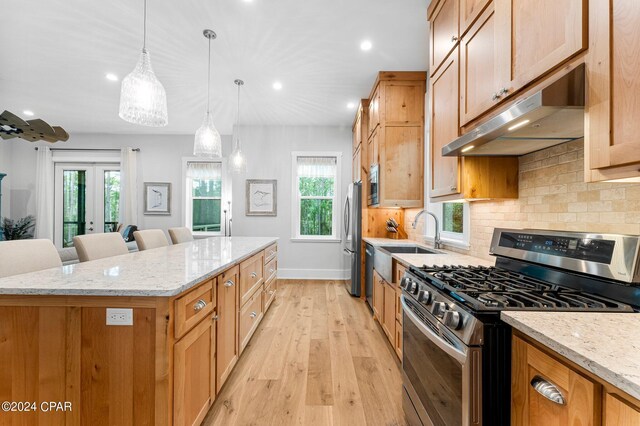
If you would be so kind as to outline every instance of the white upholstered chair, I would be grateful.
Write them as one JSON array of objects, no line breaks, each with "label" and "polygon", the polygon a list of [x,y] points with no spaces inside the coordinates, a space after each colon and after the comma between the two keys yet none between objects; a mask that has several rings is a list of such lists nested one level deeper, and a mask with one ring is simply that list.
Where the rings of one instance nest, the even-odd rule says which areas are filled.
[{"label": "white upholstered chair", "polygon": [[15,275],[47,269],[61,266],[62,263],[57,251],[51,240],[45,239],[30,239],[26,240],[18,240],[4,241],[0,242],[0,278]]},{"label": "white upholstered chair", "polygon": [[168,230],[171,240],[173,244],[178,244],[186,242],[193,241],[194,239],[190,229],[186,227],[178,227],[176,228],[171,228]]},{"label": "white upholstered chair", "polygon": [[80,235],[73,237],[73,240],[78,256],[80,262],[100,259],[130,253],[121,234],[117,232],[111,232],[109,233],[103,233]]},{"label": "white upholstered chair", "polygon": [[139,251],[147,250],[162,247],[168,246],[169,244],[167,239],[164,233],[161,229],[149,229],[151,230],[134,231],[134,239],[138,247]]}]

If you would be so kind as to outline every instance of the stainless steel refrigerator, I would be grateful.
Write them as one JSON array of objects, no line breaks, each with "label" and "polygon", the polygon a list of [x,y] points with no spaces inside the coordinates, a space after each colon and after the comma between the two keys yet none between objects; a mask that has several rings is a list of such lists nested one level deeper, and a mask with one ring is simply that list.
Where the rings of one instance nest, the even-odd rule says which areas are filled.
[{"label": "stainless steel refrigerator", "polygon": [[362,182],[356,182],[349,185],[343,208],[343,220],[344,224],[343,235],[343,251],[347,258],[347,263],[350,264],[350,277],[346,284],[348,292],[353,296],[359,297],[361,294],[361,248],[362,231],[361,226],[362,222],[361,218],[362,206]]}]

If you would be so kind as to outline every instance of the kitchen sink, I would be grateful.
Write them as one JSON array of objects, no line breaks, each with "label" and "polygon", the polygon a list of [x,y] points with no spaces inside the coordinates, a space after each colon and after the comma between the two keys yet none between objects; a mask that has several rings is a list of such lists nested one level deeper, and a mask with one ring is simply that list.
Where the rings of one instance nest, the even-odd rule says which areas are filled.
[{"label": "kitchen sink", "polygon": [[434,250],[415,245],[409,245],[405,246],[382,246],[378,248],[385,250],[390,253],[403,254],[442,254],[441,252]]}]

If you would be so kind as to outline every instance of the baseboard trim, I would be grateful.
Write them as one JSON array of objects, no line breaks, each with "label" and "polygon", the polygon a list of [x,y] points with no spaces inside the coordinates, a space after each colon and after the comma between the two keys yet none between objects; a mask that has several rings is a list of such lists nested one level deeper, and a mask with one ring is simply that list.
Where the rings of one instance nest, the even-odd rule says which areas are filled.
[{"label": "baseboard trim", "polygon": [[350,270],[334,269],[288,269],[278,268],[278,279],[290,279],[313,280],[344,280],[349,278],[350,274]]}]

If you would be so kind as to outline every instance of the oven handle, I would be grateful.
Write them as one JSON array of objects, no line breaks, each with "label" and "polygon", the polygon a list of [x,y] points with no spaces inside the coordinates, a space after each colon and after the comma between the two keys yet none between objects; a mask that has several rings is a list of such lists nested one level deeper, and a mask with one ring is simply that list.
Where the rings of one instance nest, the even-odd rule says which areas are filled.
[{"label": "oven handle", "polygon": [[420,329],[426,337],[427,337],[442,350],[457,361],[462,365],[467,361],[467,354],[464,352],[452,346],[429,328],[412,312],[410,307],[406,303],[404,294],[401,297],[401,302],[404,312],[414,325]]}]

